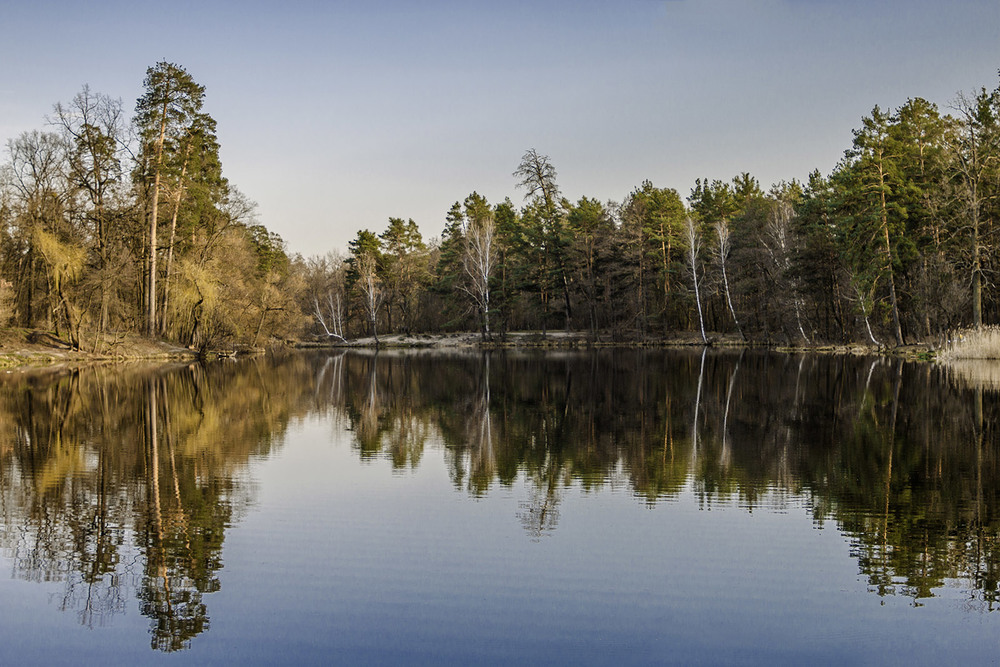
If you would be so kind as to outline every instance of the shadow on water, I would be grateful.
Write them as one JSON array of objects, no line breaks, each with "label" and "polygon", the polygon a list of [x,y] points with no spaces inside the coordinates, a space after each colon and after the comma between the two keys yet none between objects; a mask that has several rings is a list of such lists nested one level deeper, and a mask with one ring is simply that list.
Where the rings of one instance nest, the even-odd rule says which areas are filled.
[{"label": "shadow on water", "polygon": [[628,489],[641,502],[654,507],[693,494],[701,508],[734,504],[748,511],[782,510],[791,499],[809,508],[817,525],[832,522],[851,540],[851,551],[873,594],[923,600],[950,581],[960,581],[971,609],[997,609],[1000,544],[997,387],[987,382],[971,383],[942,367],[886,359],[695,350],[677,351],[375,353],[366,351],[300,355],[203,366],[96,368],[0,376],[0,546],[19,580],[62,582],[59,606],[89,626],[106,623],[136,599],[149,624],[153,649],[180,650],[209,628],[209,595],[218,589],[226,531],[256,500],[247,464],[280,449],[291,420],[321,415],[336,429],[350,429],[358,461],[387,460],[399,475],[419,469],[425,449],[441,448],[453,488],[476,499],[497,487],[524,489],[517,517],[531,540],[544,539],[558,529],[562,497],[571,485],[589,492]]}]

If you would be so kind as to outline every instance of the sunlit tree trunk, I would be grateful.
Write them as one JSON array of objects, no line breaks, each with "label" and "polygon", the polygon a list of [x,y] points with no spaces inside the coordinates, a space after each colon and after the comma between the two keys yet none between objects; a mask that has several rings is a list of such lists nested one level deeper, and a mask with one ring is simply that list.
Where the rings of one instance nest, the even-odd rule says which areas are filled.
[{"label": "sunlit tree trunk", "polygon": [[176,237],[177,222],[185,185],[185,179],[187,171],[189,154],[191,147],[190,141],[186,146],[180,175],[174,195],[173,208],[170,230],[170,238],[167,250],[166,267],[164,279],[164,292],[161,322],[161,326],[165,328],[171,293],[171,283]]},{"label": "sunlit tree trunk", "polygon": [[180,138],[189,130],[199,114],[204,98],[204,87],[197,84],[183,68],[168,62],[160,62],[147,70],[144,82],[145,93],[137,101],[135,122],[142,139],[140,164],[146,171],[139,169],[137,178],[151,179],[151,188],[146,249],[147,253],[145,295],[145,327],[147,335],[154,336],[158,333],[157,314],[159,303],[157,292],[159,207],[164,174],[167,169],[165,157],[167,135]]},{"label": "sunlit tree trunk", "polygon": [[169,96],[165,96],[162,105],[161,118],[159,132],[155,147],[154,174],[152,197],[148,227],[147,252],[146,319],[146,334],[151,337],[157,333],[156,306],[157,240],[158,208],[159,204],[163,151],[167,125],[167,110],[169,103]]}]

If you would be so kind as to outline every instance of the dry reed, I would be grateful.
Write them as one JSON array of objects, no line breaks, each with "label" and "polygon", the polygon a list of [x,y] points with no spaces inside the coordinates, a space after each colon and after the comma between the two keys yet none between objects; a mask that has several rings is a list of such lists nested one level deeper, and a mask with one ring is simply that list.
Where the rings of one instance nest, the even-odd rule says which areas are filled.
[{"label": "dry reed", "polygon": [[942,350],[938,354],[939,358],[945,361],[966,360],[1000,360],[1000,326],[989,326],[976,329],[968,329],[955,332]]}]

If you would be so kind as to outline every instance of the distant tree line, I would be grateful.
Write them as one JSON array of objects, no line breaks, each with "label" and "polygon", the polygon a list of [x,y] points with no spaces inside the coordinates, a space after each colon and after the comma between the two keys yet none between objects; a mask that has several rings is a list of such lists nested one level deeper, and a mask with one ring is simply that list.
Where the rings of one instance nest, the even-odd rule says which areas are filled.
[{"label": "distant tree line", "polygon": [[644,182],[619,203],[583,197],[574,203],[561,196],[553,162],[533,149],[524,154],[513,176],[526,195],[520,208],[509,199],[492,205],[476,192],[451,206],[440,241],[425,245],[414,222],[391,218],[385,232],[360,231],[343,259],[335,255],[309,261],[306,281],[318,320],[346,323],[354,335],[419,331],[480,330],[486,338],[517,330],[574,330],[607,340],[637,340],[695,331],[707,341],[711,332],[756,342],[794,344],[865,342],[888,346],[935,338],[954,328],[999,321],[997,232],[1000,203],[1000,89],[958,95],[949,115],[919,97],[888,113],[876,106],[854,133],[853,143],[828,177],[814,171],[804,184],[794,180],[773,185],[766,192],[749,172],[727,181],[699,179],[685,199],[675,190]]},{"label": "distant tree line", "polygon": [[0,192],[0,316],[14,326],[49,329],[79,348],[110,346],[118,335],[137,332],[204,349],[222,344],[259,345],[306,336],[335,341],[399,333],[480,331],[484,339],[502,339],[509,331],[575,331],[603,341],[651,340],[694,332],[706,343],[719,334],[759,343],[794,344],[865,342],[888,346],[939,337],[953,328],[1000,321],[997,232],[1000,210],[1000,88],[958,95],[948,113],[917,97],[893,111],[873,108],[833,172],[763,187],[749,172],[728,180],[697,179],[688,196],[644,181],[620,202],[564,198],[551,159],[533,149],[525,153],[511,176],[525,199],[491,203],[474,191],[448,210],[440,237],[426,242],[414,221],[391,217],[382,233],[361,229],[345,252],[307,258],[287,255],[282,239],[255,220],[254,205],[223,177],[214,120],[203,110],[204,90],[178,65],[159,63],[148,70],[144,93],[128,120],[120,102],[85,89],[67,105],[56,105],[47,132],[27,132],[10,142]]}]

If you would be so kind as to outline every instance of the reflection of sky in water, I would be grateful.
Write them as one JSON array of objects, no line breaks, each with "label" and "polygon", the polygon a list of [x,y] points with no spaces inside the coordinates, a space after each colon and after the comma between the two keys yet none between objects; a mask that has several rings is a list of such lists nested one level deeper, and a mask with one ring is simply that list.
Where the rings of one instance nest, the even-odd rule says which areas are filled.
[{"label": "reflection of sky in water", "polygon": [[[845,539],[831,524],[819,530],[800,501],[788,500],[783,511],[747,510],[725,502],[703,511],[689,489],[674,501],[649,507],[625,488],[587,493],[575,486],[561,491],[559,528],[533,541],[516,518],[520,503],[532,493],[523,483],[493,489],[486,497],[474,500],[449,485],[441,449],[427,453],[416,475],[393,476],[386,460],[359,466],[346,438],[331,444],[325,426],[308,423],[281,454],[261,466],[261,508],[229,534],[222,592],[212,602],[220,622],[213,624],[214,642],[223,635],[260,637],[261,658],[321,660],[331,648],[344,663],[371,660],[443,663],[536,661],[562,663],[737,662],[870,660],[876,657],[953,660],[965,650],[979,656],[994,619],[953,622],[957,599],[931,599],[922,610],[909,609],[907,600],[870,596]],[[927,643],[940,634],[943,621],[952,633],[937,649]],[[297,485],[272,484],[297,479]],[[312,509],[302,510],[308,496]]]}]

